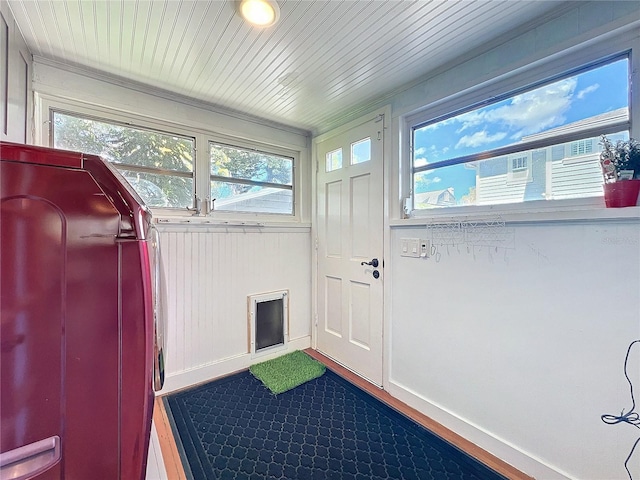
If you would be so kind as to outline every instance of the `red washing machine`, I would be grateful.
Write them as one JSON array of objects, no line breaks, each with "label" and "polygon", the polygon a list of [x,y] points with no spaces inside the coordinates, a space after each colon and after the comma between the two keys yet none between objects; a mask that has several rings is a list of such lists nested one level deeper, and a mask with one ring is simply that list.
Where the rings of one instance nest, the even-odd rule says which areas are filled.
[{"label": "red washing machine", "polygon": [[0,376],[0,479],[131,480],[145,478],[155,388],[160,390],[164,375],[164,328],[162,282],[158,237],[145,204],[114,167],[99,157],[59,150],[0,142],[0,328],[1,355]]}]

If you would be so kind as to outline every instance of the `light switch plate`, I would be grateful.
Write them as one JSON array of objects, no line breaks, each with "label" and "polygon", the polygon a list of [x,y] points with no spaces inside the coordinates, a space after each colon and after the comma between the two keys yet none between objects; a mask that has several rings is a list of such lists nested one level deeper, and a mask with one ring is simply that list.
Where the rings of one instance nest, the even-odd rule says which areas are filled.
[{"label": "light switch plate", "polygon": [[401,238],[400,242],[401,246],[401,250],[400,255],[406,257],[420,258],[420,239],[416,238]]}]

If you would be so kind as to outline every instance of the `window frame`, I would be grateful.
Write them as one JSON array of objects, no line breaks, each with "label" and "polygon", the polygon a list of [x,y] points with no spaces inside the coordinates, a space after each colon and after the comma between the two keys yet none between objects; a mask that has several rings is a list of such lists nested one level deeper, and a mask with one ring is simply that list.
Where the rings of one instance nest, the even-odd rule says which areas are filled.
[{"label": "window frame", "polygon": [[[399,184],[400,218],[408,219],[449,218],[470,218],[504,214],[525,221],[535,217],[541,212],[559,212],[559,219],[567,211],[572,218],[590,218],[604,213],[604,201],[602,197],[589,197],[573,199],[543,200],[507,204],[460,206],[449,208],[415,210],[414,204],[413,181],[414,177],[413,156],[413,129],[417,126],[436,122],[478,108],[536,87],[624,57],[629,59],[629,82],[631,86],[640,66],[640,39],[626,31],[616,37],[600,41],[596,44],[583,44],[523,67],[498,76],[479,85],[461,89],[458,93],[436,98],[422,107],[418,107],[399,118]],[[600,134],[627,128],[631,138],[640,138],[640,89],[629,88],[629,120],[619,125],[612,125],[606,132],[600,127],[595,132],[583,131],[578,135],[584,138],[591,133]],[[513,153],[506,149],[498,149],[487,152],[492,157]],[[522,150],[535,149],[537,141],[519,145]],[[574,135],[567,135],[565,141],[573,140]],[[554,137],[559,144],[563,137]],[[462,163],[459,158],[453,164]]]},{"label": "window frame", "polygon": [[[592,139],[584,139],[582,140],[577,140],[572,142],[570,146],[571,150],[566,157],[570,158],[574,158],[587,156],[593,153],[594,149],[593,143]],[[581,146],[583,146],[583,150],[584,151],[580,152]],[[575,154],[573,148],[575,145]]]},{"label": "window frame", "polygon": [[[133,130],[146,131],[169,136],[173,136],[192,141],[193,167],[192,172],[162,168],[148,167],[114,161],[110,161],[122,174],[123,170],[172,177],[191,178],[193,183],[192,196],[192,204],[187,206],[188,208],[193,207],[193,198],[195,194],[196,178],[196,139],[194,135],[179,134],[174,131],[170,131],[163,129],[147,127],[131,123],[97,117],[93,115],[86,115],[58,108],[49,108],[49,131],[50,145],[53,146],[55,139],[55,123],[54,118],[56,113],[81,119],[86,120],[109,124],[121,127],[130,128]],[[150,209],[158,210],[159,209],[174,211],[181,211],[182,207],[167,207],[149,206]]]},{"label": "window frame", "polygon": [[[326,173],[336,171],[343,168],[344,164],[343,163],[343,151],[342,146],[338,148],[333,150],[325,154],[324,164],[324,168]],[[334,158],[333,154],[335,154],[338,152],[340,153],[339,158],[340,164],[334,168],[333,167]],[[331,168],[329,168],[329,160],[331,160]]]},{"label": "window frame", "polygon": [[[49,127],[39,130],[40,145],[52,146],[52,111],[64,112],[71,115],[124,125],[194,139],[195,143],[195,153],[193,177],[194,193],[194,200],[190,208],[150,207],[153,216],[164,223],[185,223],[202,224],[221,223],[227,225],[261,225],[302,223],[305,213],[299,186],[302,181],[301,172],[301,162],[307,153],[299,147],[287,144],[273,144],[247,138],[245,136],[218,132],[203,128],[196,124],[176,123],[138,113],[132,113],[101,105],[88,104],[83,101],[67,99],[53,95],[36,93],[35,122]],[[255,149],[271,154],[293,158],[292,186],[293,214],[222,211],[204,212],[204,200],[210,196],[210,183],[209,142],[222,143],[240,148]],[[200,216],[193,210],[196,195],[200,199],[202,207]]]},{"label": "window frame", "polygon": [[[625,130],[631,131],[631,116],[629,112],[626,120],[614,120],[604,125],[591,126],[574,132],[559,132],[543,138],[524,141],[518,143],[431,163],[417,167],[413,165],[413,155],[411,159],[412,191],[415,174],[444,167],[469,163],[487,158],[507,157],[508,172],[506,179],[507,185],[523,184],[531,181],[531,170],[532,164],[530,160],[526,169],[512,169],[512,159],[524,155],[528,157],[532,151],[549,147],[592,138],[604,134],[609,134]],[[629,72],[632,68],[630,51],[622,54],[607,57],[558,74],[487,99],[479,103],[435,119],[412,125],[410,132],[412,141],[416,130],[460,115],[476,111],[484,107],[496,104],[500,102],[567,78],[607,65],[614,62],[626,59]],[[544,200],[555,203],[561,200]],[[409,153],[413,154],[412,146]],[[631,105],[628,100],[629,110]],[[517,204],[529,202],[524,201]],[[446,207],[452,209],[457,207]],[[470,208],[479,206],[475,205]]]},{"label": "window frame", "polygon": [[241,179],[229,177],[218,176],[211,174],[211,166],[209,162],[208,167],[208,184],[207,197],[210,197],[210,182],[215,179],[222,182],[247,184],[261,186],[271,186],[285,190],[291,190],[292,194],[292,212],[287,214],[283,213],[232,211],[220,211],[216,212],[214,203],[214,209],[212,213],[217,213],[221,215],[262,215],[280,218],[296,218],[299,212],[299,206],[296,200],[297,196],[296,168],[299,163],[299,153],[292,150],[278,147],[268,146],[259,142],[249,141],[222,135],[212,135],[208,137],[206,145],[206,153],[209,160],[210,144],[220,144],[232,148],[247,150],[251,150],[269,155],[287,158],[290,158],[292,162],[292,183],[290,188],[284,188],[284,184],[275,184],[247,179]]},{"label": "window frame", "polygon": [[[531,151],[527,149],[526,151],[512,154],[507,156],[508,161],[507,166],[508,168],[506,180],[508,185],[516,185],[530,182],[533,180],[532,173],[532,164]],[[524,166],[515,167],[514,163],[522,159]]]}]

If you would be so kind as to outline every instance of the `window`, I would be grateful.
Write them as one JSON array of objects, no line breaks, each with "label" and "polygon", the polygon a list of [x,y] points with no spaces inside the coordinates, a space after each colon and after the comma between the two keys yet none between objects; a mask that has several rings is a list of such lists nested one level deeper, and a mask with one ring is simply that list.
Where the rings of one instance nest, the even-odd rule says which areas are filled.
[{"label": "window", "polygon": [[329,172],[343,168],[342,167],[342,149],[337,149],[326,154],[326,172]]},{"label": "window", "polygon": [[[133,125],[130,118],[122,118],[113,113],[108,119],[95,117],[92,110],[74,105],[48,105],[51,120],[50,141],[53,147],[100,155],[115,165],[149,207],[163,209],[165,214],[172,215],[181,213],[187,215],[214,216],[221,211],[227,222],[230,214],[276,214],[296,219],[295,210],[294,166],[299,159],[299,152],[283,148],[255,144],[226,137],[224,143],[214,140],[214,134],[186,131],[182,128],[140,120],[141,125]],[[196,143],[209,148],[196,148]]]},{"label": "window", "polygon": [[414,209],[475,205],[515,203],[537,200],[555,200],[601,196],[603,191],[598,149],[599,135],[606,134],[611,139],[628,138],[630,128],[629,105],[629,59],[625,56],[572,72],[563,77],[541,82],[472,107],[432,120],[415,122],[411,129],[413,196]]},{"label": "window", "polygon": [[505,184],[511,186],[518,183],[528,182],[532,181],[532,169],[530,167],[531,163],[529,159],[531,152],[527,152],[509,156],[509,160],[508,171]]},{"label": "window", "polygon": [[512,168],[511,166],[513,172],[521,170],[526,170],[528,161],[526,156],[519,156],[511,159],[512,164]]},{"label": "window", "polygon": [[191,138],[114,123],[52,111],[52,123],[53,147],[100,155],[114,164],[142,198],[149,207],[185,208],[192,205],[194,194],[194,153],[195,140]]},{"label": "window", "polygon": [[579,156],[587,154],[593,153],[593,146],[594,142],[592,138],[587,140],[582,140],[576,141],[571,143],[571,147],[570,156]]},{"label": "window", "polygon": [[371,138],[366,138],[359,141],[352,143],[351,148],[351,165],[355,165],[361,163],[367,162],[371,160]]},{"label": "window", "polygon": [[210,162],[210,193],[216,211],[229,211],[252,212],[284,214],[293,214],[293,158],[263,152],[219,143],[210,142],[209,146]]},{"label": "window", "polygon": [[[350,157],[348,165],[355,165],[367,162],[371,160],[371,139],[367,137],[352,143],[350,149]],[[326,172],[329,172],[341,169],[343,166],[342,153],[342,149],[340,148],[327,153],[326,152],[325,165]]]}]

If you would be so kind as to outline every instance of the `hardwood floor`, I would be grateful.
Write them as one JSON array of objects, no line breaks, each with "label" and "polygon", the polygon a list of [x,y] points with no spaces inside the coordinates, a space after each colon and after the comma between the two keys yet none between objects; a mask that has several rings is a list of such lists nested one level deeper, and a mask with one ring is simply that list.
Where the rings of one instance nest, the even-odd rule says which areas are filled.
[{"label": "hardwood floor", "polygon": [[182,464],[170,424],[164,406],[164,404],[161,397],[156,397],[154,406],[153,419],[158,437],[167,476],[168,480],[186,480],[186,476]]},{"label": "hardwood floor", "polygon": [[[528,476],[491,454],[411,407],[396,399],[386,392],[375,386],[313,349],[305,349],[306,353],[326,365],[329,369],[411,419],[478,460],[497,472],[512,480],[533,480],[533,477]],[[161,398],[156,398],[153,418],[158,436],[168,480],[187,480],[164,406]]]}]

